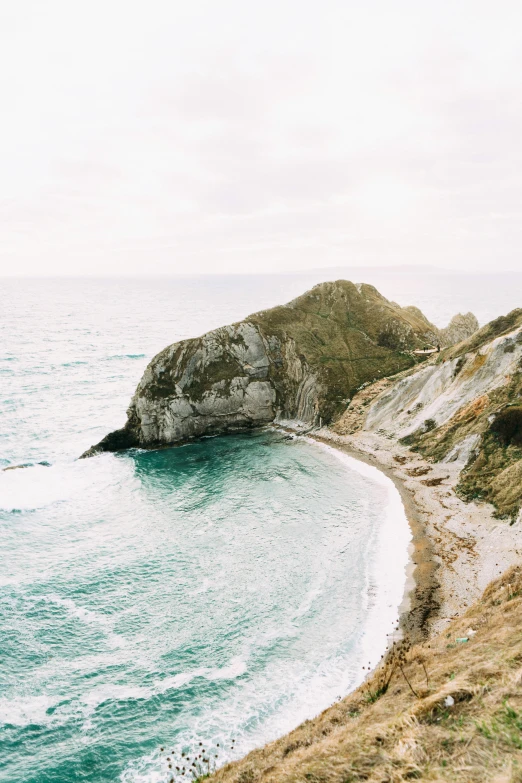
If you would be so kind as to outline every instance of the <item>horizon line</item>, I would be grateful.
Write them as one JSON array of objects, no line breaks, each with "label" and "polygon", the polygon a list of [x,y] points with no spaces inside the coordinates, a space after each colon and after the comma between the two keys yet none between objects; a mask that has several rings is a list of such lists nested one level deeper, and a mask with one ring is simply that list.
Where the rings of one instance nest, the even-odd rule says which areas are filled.
[{"label": "horizon line", "polygon": [[120,274],[116,273],[106,274],[99,273],[85,274],[58,273],[54,274],[4,274],[0,272],[0,280],[7,280],[12,279],[23,280],[82,279],[101,280],[136,279],[178,279],[252,277],[286,277],[308,275],[378,272],[384,274],[415,274],[424,276],[447,275],[483,276],[492,275],[522,275],[522,270],[509,269],[495,270],[477,270],[453,269],[441,267],[427,266],[399,265],[401,266],[341,266],[317,268],[263,272],[259,271],[215,272],[180,272],[130,273]]}]

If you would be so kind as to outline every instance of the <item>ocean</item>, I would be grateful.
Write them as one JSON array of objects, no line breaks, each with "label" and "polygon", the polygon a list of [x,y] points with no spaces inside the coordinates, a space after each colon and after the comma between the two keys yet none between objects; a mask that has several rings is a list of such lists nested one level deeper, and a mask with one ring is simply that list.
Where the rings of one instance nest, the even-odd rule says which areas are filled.
[{"label": "ocean", "polygon": [[[3,280],[0,322],[0,468],[23,464],[26,468],[0,472],[0,782],[5,783],[103,783],[154,783],[193,778],[169,769],[167,761],[202,748],[218,765],[280,735],[340,698],[361,681],[368,666],[376,664],[395,625],[402,595],[410,534],[396,492],[382,475],[330,448],[272,430],[204,440],[181,447],[153,452],[137,450],[80,461],[76,458],[109,431],[124,424],[126,406],[149,359],[167,345],[295,297],[320,278],[310,275],[136,280]],[[516,289],[493,281],[392,278],[380,280],[382,292],[402,304],[417,304],[440,326],[457,310],[474,309],[482,323],[516,305]]]}]

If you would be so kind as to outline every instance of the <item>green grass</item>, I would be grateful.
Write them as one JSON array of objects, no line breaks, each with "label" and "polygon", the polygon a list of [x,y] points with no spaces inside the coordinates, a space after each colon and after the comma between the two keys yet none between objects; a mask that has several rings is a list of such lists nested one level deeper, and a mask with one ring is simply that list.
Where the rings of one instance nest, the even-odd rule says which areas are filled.
[{"label": "green grass", "polygon": [[522,751],[522,712],[518,712],[505,702],[501,711],[497,712],[495,716],[488,722],[484,721],[477,723],[477,728],[480,734],[489,740],[507,745]]}]

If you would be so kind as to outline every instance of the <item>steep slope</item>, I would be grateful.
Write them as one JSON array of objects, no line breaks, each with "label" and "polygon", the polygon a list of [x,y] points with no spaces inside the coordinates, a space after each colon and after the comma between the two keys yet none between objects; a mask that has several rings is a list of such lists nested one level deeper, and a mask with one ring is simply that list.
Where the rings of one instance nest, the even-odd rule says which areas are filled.
[{"label": "steep slope", "polygon": [[[495,320],[463,342],[443,352],[420,369],[399,379],[385,390],[377,388],[378,395],[375,399],[366,391],[366,418],[363,429],[376,431],[403,442],[434,461],[456,462],[463,468],[457,490],[465,499],[482,499],[494,503],[500,515],[515,520],[522,503],[522,310],[515,310],[506,316]],[[354,417],[349,408],[337,425],[338,431],[343,432]],[[356,398],[351,407],[361,412],[360,400]]]},{"label": "steep slope", "polygon": [[[411,351],[430,342],[448,340],[415,308],[403,308],[385,299],[373,286],[339,281],[321,284],[286,305],[252,315],[243,321],[170,346],[157,355],[148,366],[129,407],[127,423],[123,429],[110,434],[84,455],[136,446],[152,447],[183,442],[190,438],[251,428],[276,420],[297,420],[311,425],[320,421],[329,422],[345,408],[348,401],[361,385],[414,366],[416,361]],[[476,328],[476,320],[467,314],[468,334]]]}]

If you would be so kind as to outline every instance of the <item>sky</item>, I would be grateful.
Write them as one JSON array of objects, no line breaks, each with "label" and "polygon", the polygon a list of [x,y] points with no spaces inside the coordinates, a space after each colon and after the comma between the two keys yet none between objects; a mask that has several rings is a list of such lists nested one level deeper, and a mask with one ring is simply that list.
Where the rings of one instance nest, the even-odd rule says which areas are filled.
[{"label": "sky", "polygon": [[522,3],[467,0],[262,0],[141,0],[45,0],[2,0],[0,8],[0,275],[129,275],[275,272],[337,266],[429,265],[471,271],[522,270]]}]

